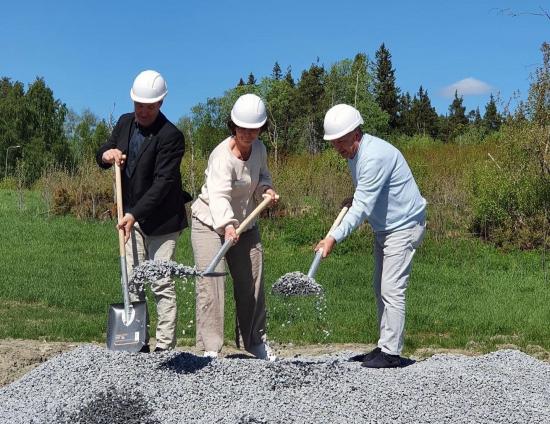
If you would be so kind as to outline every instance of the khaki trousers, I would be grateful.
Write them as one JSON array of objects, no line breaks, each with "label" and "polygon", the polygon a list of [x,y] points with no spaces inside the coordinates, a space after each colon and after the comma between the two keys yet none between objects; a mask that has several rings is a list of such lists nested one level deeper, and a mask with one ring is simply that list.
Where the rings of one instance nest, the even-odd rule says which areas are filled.
[{"label": "khaki trousers", "polygon": [[[258,228],[254,227],[240,235],[238,243],[230,248],[225,257],[217,266],[215,272],[224,272],[226,261],[233,280],[233,292],[236,305],[236,341],[239,346],[239,334],[246,350],[255,345],[262,343],[265,339],[266,314],[263,275],[263,251],[260,239]],[[205,351],[220,352],[224,341],[224,295],[225,277],[199,277],[196,281],[196,346]],[[195,265],[200,270],[205,269],[223,244],[223,237],[193,216],[191,238],[194,255]]]},{"label": "khaki trousers", "polygon": [[[172,260],[181,231],[159,236],[146,236],[139,228],[137,222],[126,245],[128,279],[132,279],[132,269],[145,260],[161,260],[165,261]],[[151,289],[155,298],[158,320],[156,332],[156,347],[166,349],[173,348],[176,344],[177,307],[175,285],[174,281],[168,277],[151,282]],[[139,294],[130,292],[130,301],[145,301],[145,291]],[[149,335],[147,331],[146,343],[149,344]]]},{"label": "khaki trousers", "polygon": [[375,261],[373,284],[377,305],[380,334],[378,346],[383,352],[394,355],[400,355],[403,349],[405,317],[405,294],[408,284],[412,267],[412,260],[416,250],[422,241],[425,233],[425,223],[419,223],[415,227],[397,231],[375,234],[374,247],[373,252]]}]

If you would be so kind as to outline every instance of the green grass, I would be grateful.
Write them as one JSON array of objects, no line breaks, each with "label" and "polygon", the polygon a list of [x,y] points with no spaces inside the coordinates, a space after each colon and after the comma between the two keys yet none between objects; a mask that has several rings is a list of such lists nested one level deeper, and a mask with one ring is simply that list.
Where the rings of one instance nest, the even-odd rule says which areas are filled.
[{"label": "green grass", "polygon": [[[104,342],[108,306],[121,301],[117,237],[113,222],[82,221],[69,217],[46,217],[38,193],[25,192],[25,209],[20,211],[18,193],[0,189],[0,338],[18,338]],[[540,252],[501,252],[476,240],[431,238],[428,231],[428,237],[417,253],[408,293],[405,353],[421,348],[472,349],[483,352],[511,344],[526,350],[537,346],[550,351],[550,282],[545,276]],[[321,265],[315,279],[325,288],[325,309],[319,312],[314,298],[284,298],[270,294],[271,285],[281,276],[292,271],[307,272],[313,258],[312,246],[327,230],[333,217],[313,215],[306,218],[265,220],[261,224],[265,256],[265,279],[268,309],[268,336],[276,342],[301,344],[320,343],[374,343],[377,338],[376,310],[371,286],[372,264],[371,232],[367,227],[361,229],[337,248]],[[177,285],[179,314],[178,338],[180,345],[194,344],[194,282],[179,280]],[[226,338],[229,343],[234,337],[234,313],[231,282],[229,278],[226,289]],[[189,230],[185,230],[178,246],[176,261],[192,266]],[[156,319],[154,307],[150,307],[154,327]],[[150,306],[155,303],[149,295]]]}]

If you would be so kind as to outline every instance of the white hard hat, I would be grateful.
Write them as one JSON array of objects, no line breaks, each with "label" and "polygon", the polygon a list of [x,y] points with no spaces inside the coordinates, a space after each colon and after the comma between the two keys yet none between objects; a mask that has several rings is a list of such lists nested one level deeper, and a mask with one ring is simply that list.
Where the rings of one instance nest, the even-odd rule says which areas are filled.
[{"label": "white hard hat", "polygon": [[329,109],[326,114],[324,120],[324,140],[335,140],[349,133],[359,126],[364,122],[358,110],[351,106],[344,104],[338,104]]},{"label": "white hard hat", "polygon": [[168,94],[167,85],[161,74],[153,70],[147,70],[140,73],[135,79],[132,87],[130,91],[130,96],[133,101],[140,103],[155,103],[162,100]]},{"label": "white hard hat", "polygon": [[235,103],[231,111],[231,119],[234,123],[236,125],[243,128],[249,128],[253,129],[262,127],[266,123],[267,119],[266,108],[264,103],[261,98],[254,94],[246,94],[239,97]]}]

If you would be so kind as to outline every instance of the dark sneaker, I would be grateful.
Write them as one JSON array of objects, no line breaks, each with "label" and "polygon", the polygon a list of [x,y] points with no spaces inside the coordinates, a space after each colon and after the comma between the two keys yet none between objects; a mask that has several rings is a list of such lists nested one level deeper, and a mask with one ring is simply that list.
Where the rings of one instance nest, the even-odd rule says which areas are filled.
[{"label": "dark sneaker", "polygon": [[159,347],[156,347],[154,350],[154,352],[163,352],[167,351],[167,349]]},{"label": "dark sneaker", "polygon": [[371,359],[378,354],[382,350],[378,347],[377,347],[370,352],[369,353],[356,355],[350,358],[349,357],[349,361],[354,362],[363,362]]},{"label": "dark sneaker", "polygon": [[147,344],[145,344],[139,351],[139,353],[150,353],[150,346]]},{"label": "dark sneaker", "polygon": [[401,359],[399,355],[391,355],[381,351],[369,359],[364,361],[362,364],[363,367],[372,368],[395,368],[401,366]]}]

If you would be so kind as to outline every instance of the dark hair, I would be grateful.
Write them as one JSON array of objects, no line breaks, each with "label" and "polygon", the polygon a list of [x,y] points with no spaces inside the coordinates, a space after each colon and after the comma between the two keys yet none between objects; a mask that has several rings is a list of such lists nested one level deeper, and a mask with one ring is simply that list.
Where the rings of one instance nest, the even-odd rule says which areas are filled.
[{"label": "dark hair", "polygon": [[[227,125],[230,130],[232,135],[235,136],[236,134],[236,129],[238,126],[233,122],[231,118],[227,121]],[[260,127],[260,134],[265,131],[267,130],[269,121],[267,119],[266,121],[262,127]]]}]

